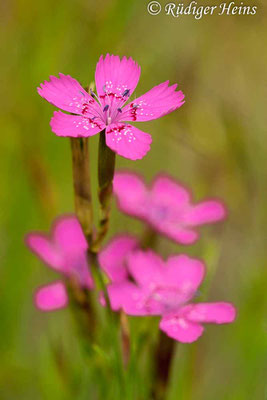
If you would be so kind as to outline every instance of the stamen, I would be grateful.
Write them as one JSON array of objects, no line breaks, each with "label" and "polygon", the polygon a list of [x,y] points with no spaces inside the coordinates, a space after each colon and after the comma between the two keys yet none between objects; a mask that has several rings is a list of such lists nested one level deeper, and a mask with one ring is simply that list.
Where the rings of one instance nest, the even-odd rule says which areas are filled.
[{"label": "stamen", "polygon": [[108,104],[104,106],[106,107],[103,108],[104,113],[105,112],[109,109],[109,105]]},{"label": "stamen", "polygon": [[93,98],[97,98],[96,92],[95,94],[94,92],[90,87],[90,93]]},{"label": "stamen", "polygon": [[129,96],[130,92],[129,88],[128,90],[127,88],[122,94],[123,97]]},{"label": "stamen", "polygon": [[119,108],[117,109],[119,113],[122,113],[122,110],[123,109]]}]

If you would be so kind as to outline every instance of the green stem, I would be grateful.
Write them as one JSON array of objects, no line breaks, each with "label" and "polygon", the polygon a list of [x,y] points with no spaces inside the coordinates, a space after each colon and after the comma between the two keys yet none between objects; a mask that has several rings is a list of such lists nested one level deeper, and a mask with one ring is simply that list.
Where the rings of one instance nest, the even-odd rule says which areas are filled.
[{"label": "green stem", "polygon": [[[71,138],[72,163],[75,211],[78,218],[87,241],[89,249],[92,243],[93,225],[93,214],[90,182],[89,159],[89,142],[88,138]],[[81,288],[79,284],[73,279],[69,279],[68,286],[74,318],[77,320],[84,346],[90,353],[91,349],[92,343],[94,337],[96,324],[96,318],[92,302],[92,295],[88,290]]]},{"label": "green stem", "polygon": [[106,286],[101,271],[97,258],[96,254],[91,252],[87,254],[89,255],[91,261],[92,271],[100,289],[102,290],[105,300],[106,304],[106,308],[107,324],[109,328],[111,345],[114,358],[113,366],[116,374],[119,390],[120,399],[125,399],[125,379],[122,361],[122,350],[120,344],[120,339],[118,335],[118,327],[117,320],[111,308]]},{"label": "green stem", "polygon": [[152,228],[149,226],[146,227],[141,239],[141,246],[143,249],[147,249],[148,248],[153,249],[156,247],[157,243],[158,236],[156,231]]},{"label": "green stem", "polygon": [[126,314],[121,309],[120,314],[120,327],[121,343],[122,349],[123,363],[125,370],[128,366],[130,357],[131,346],[130,339],[130,334],[128,318]]},{"label": "green stem", "polygon": [[75,320],[76,320],[79,333],[83,348],[86,350],[86,353],[91,353],[92,349],[92,345],[94,340],[96,328],[96,321],[94,311],[92,307],[91,294],[87,289],[81,288],[79,283],[76,279],[72,278],[65,281],[68,291],[72,313]]},{"label": "green stem", "polygon": [[98,162],[98,175],[99,189],[98,194],[100,205],[100,216],[99,227],[97,237],[93,244],[92,251],[96,253],[98,252],[101,246],[103,240],[108,230],[109,224],[110,214],[112,195],[113,188],[112,187],[112,183],[114,175],[115,165],[115,153],[106,145],[105,130],[100,133],[99,145]]},{"label": "green stem", "polygon": [[175,341],[167,336],[161,330],[159,334],[159,339],[157,345],[155,357],[155,381],[156,383],[153,389],[153,399],[157,400],[161,400],[165,399],[169,381],[172,361],[173,359],[175,347]]},{"label": "green stem", "polygon": [[112,315],[112,311],[108,294],[104,279],[98,262],[97,255],[97,254],[89,250],[88,253],[88,258],[94,278],[95,282],[96,280],[101,291],[102,290],[107,308],[109,314]]},{"label": "green stem", "polygon": [[89,163],[88,138],[71,138],[72,161],[73,173],[74,196],[75,204],[75,211],[81,225],[89,246],[91,245],[92,239],[92,232],[93,216],[92,203],[90,181]]}]

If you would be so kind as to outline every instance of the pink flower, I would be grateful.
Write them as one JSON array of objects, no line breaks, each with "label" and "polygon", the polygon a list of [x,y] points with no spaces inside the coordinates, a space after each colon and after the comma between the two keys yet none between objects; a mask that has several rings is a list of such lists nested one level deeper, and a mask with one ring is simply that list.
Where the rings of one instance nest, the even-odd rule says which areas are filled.
[{"label": "pink flower", "polygon": [[166,235],[177,243],[188,244],[194,243],[198,238],[198,234],[194,227],[208,223],[212,223],[224,219],[226,215],[226,210],[222,203],[216,200],[209,200],[196,204],[192,204],[191,196],[188,190],[168,176],[160,175],[153,182],[151,187],[147,187],[142,178],[133,173],[119,172],[115,174],[113,185],[114,194],[117,196],[118,204],[121,211],[145,221],[154,229],[159,232]]},{"label": "pink flower", "polygon": [[219,324],[232,322],[235,318],[235,308],[229,303],[209,303],[187,304],[194,297],[203,279],[205,270],[204,264],[200,261],[189,257],[185,255],[180,255],[172,256],[165,262],[157,255],[151,251],[143,252],[145,251],[130,251],[127,257],[127,268],[132,279],[128,279],[113,283],[108,286],[108,292],[113,310],[123,309],[126,314],[139,316],[154,315],[161,315],[160,327],[166,334],[176,340],[183,342],[194,342],[203,332],[203,323],[214,323]]},{"label": "pink flower", "polygon": [[193,297],[204,276],[205,266],[200,260],[192,259],[185,255],[173,256],[168,259],[165,263],[157,254],[152,251],[145,251],[137,250],[128,253],[125,267],[132,279],[126,279],[113,282],[109,287],[109,291],[114,309],[123,308],[125,312],[131,315],[158,315],[167,314],[178,308]]},{"label": "pink flower", "polygon": [[77,81],[68,75],[59,74],[59,78],[51,76],[49,81],[45,81],[38,89],[38,93],[49,102],[62,109],[75,115],[66,114],[56,110],[51,121],[52,131],[59,136],[86,137],[94,135],[106,128],[106,143],[113,151],[122,156],[133,160],[140,159],[149,151],[152,140],[150,135],[125,122],[126,121],[147,121],[159,118],[179,108],[184,102],[184,94],[180,91],[175,91],[177,85],[168,86],[169,80],[156,86],[142,96],[125,104],[136,88],[140,75],[140,68],[133,59],[124,57],[120,61],[120,57],[107,54],[105,58],[101,56],[96,66],[95,79],[97,95],[92,91],[88,94]]},{"label": "pink flower", "polygon": [[[53,225],[51,237],[47,235],[38,232],[28,234],[26,238],[26,243],[31,250],[40,257],[40,259],[50,267],[60,273],[65,278],[74,278],[82,288],[92,289],[94,285],[88,266],[87,257],[87,252],[88,246],[79,223],[76,217],[71,215],[57,219]],[[67,291],[63,281],[59,281],[40,288],[37,291],[35,297],[35,303],[38,308],[44,311],[49,311],[61,308],[67,305],[68,299]]]}]

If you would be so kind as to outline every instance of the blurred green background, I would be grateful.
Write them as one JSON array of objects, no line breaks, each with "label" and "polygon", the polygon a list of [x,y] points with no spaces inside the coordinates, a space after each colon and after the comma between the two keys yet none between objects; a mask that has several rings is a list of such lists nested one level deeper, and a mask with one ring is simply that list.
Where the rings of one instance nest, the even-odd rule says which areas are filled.
[{"label": "blurred green background", "polygon": [[[153,135],[152,149],[142,161],[133,162],[117,157],[117,167],[128,168],[144,173],[148,181],[159,171],[165,171],[191,187],[196,200],[211,196],[221,197],[228,206],[229,216],[226,222],[202,229],[201,239],[196,245],[186,248],[177,246],[162,237],[159,243],[161,253],[166,256],[172,252],[184,251],[207,260],[208,279],[202,290],[201,299],[231,301],[238,307],[238,318],[232,326],[208,326],[202,338],[193,345],[178,344],[169,393],[169,400],[261,400],[267,398],[267,262],[266,251],[267,229],[267,169],[266,165],[267,145],[266,81],[267,61],[266,43],[267,27],[266,8],[259,2],[256,16],[208,16],[196,21],[191,15],[175,18],[161,14],[152,17],[147,11],[147,2],[140,0],[90,0],[64,1],[2,0],[1,5],[1,101],[0,214],[1,218],[0,237],[0,400],[92,399],[117,398],[107,395],[113,376],[106,376],[107,381],[93,369],[103,363],[100,353],[91,364],[85,361],[79,349],[68,311],[62,311],[49,315],[38,312],[31,303],[35,287],[55,279],[55,274],[43,266],[24,246],[23,237],[30,230],[48,230],[54,217],[73,210],[73,200],[70,145],[68,139],[56,137],[50,130],[49,123],[54,108],[38,96],[35,88],[49,76],[60,72],[71,75],[85,85],[93,81],[96,62],[101,54],[109,53],[131,56],[141,65],[142,73],[136,93],[140,95],[155,85],[168,79],[173,83],[177,82],[186,95],[186,103],[181,109],[159,120],[139,124],[139,128]],[[109,237],[115,232],[127,231],[142,232],[142,224],[118,213],[114,204]],[[96,204],[96,161],[98,137],[94,136],[90,143],[93,189]],[[156,325],[142,320],[144,332],[152,324],[151,335],[157,332]],[[97,397],[95,386],[104,391]],[[145,361],[139,360],[140,372]]]}]

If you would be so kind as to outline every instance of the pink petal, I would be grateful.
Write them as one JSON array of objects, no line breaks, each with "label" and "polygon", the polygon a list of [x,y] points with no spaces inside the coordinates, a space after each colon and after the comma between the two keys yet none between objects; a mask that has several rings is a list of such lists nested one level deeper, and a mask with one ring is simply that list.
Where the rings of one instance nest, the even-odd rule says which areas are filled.
[{"label": "pink petal", "polygon": [[58,218],[54,224],[53,229],[53,236],[55,240],[60,246],[64,251],[71,252],[76,252],[80,250],[88,250],[88,245],[77,217],[73,215],[68,215],[70,216],[66,216]]},{"label": "pink petal", "polygon": [[161,175],[156,178],[152,186],[151,193],[150,207],[148,209],[147,220],[154,228],[163,233],[176,242],[184,244],[193,244],[198,238],[198,233],[188,227],[187,216],[190,212],[192,208],[190,205],[191,197],[189,190],[188,190],[180,184],[167,176]]},{"label": "pink petal", "polygon": [[154,227],[160,231],[161,232],[165,234],[171,239],[175,241],[176,243],[180,243],[186,245],[193,244],[197,240],[199,236],[197,232],[188,228],[179,226],[178,222],[177,224],[169,223],[166,221],[165,225],[161,226],[154,224]]},{"label": "pink petal", "polygon": [[180,91],[176,91],[177,84],[169,86],[169,80],[155,87],[140,97],[131,102],[123,109],[123,113],[121,119],[125,121],[147,121],[159,118],[175,110],[180,107],[184,104],[184,94]]},{"label": "pink petal", "polygon": [[186,255],[176,255],[168,258],[166,270],[164,279],[167,284],[175,286],[179,289],[181,293],[184,293],[187,298],[187,300],[193,296],[196,291],[203,280],[205,273],[205,266],[203,262],[197,259],[189,257]]},{"label": "pink petal", "polygon": [[174,339],[183,343],[191,343],[195,341],[203,334],[204,328],[200,325],[196,323],[191,322],[182,317],[166,316],[161,319],[160,324],[160,329],[164,332],[170,337]]},{"label": "pink petal", "polygon": [[127,125],[120,123],[108,126],[106,130],[106,144],[116,153],[126,158],[133,160],[142,159],[150,149],[150,145],[152,140],[150,135],[130,125]]},{"label": "pink petal", "polygon": [[91,290],[94,286],[88,263],[87,254],[88,245],[79,222],[75,215],[60,217],[55,223],[53,229],[53,239],[62,252],[63,256],[62,272],[69,277],[76,277],[81,285]]},{"label": "pink petal", "polygon": [[115,283],[108,285],[107,290],[108,288],[108,293],[112,309],[115,311],[126,308],[128,311],[132,309],[136,310],[136,297],[137,299],[142,291],[133,283],[126,280],[121,282]]},{"label": "pink petal", "polygon": [[65,252],[64,257],[64,261],[62,269],[62,273],[67,277],[76,279],[79,284],[83,287],[90,289],[94,288],[94,284],[88,263],[86,251],[81,250],[76,252]]},{"label": "pink petal", "polygon": [[166,272],[163,260],[157,254],[152,251],[143,251],[139,250],[133,252],[128,255],[127,260],[127,265],[130,273],[138,284],[148,288],[153,286],[157,284],[164,284],[164,276]]},{"label": "pink petal", "polygon": [[206,201],[192,207],[188,211],[185,219],[188,224],[193,225],[202,225],[202,224],[215,222],[224,219],[226,216],[226,212],[225,208],[221,202],[217,201]]},{"label": "pink petal", "polygon": [[229,303],[221,302],[215,303],[201,303],[189,305],[191,306],[186,314],[186,318],[193,322],[210,323],[222,324],[226,323],[230,323],[234,321],[236,316],[236,311],[233,305]]},{"label": "pink petal", "polygon": [[101,267],[106,273],[110,279],[114,282],[119,282],[124,280],[127,278],[128,274],[126,267],[125,262],[126,255],[136,247],[138,243],[137,239],[131,236],[127,235],[123,235],[114,238],[100,253],[98,257],[99,263]]},{"label": "pink petal", "polygon": [[[121,61],[119,57],[120,56],[116,56],[107,54],[105,58],[102,55],[97,63],[95,75],[95,80],[97,92],[101,99],[104,105],[106,95],[113,95],[117,97],[116,101],[121,100],[121,106],[128,98],[132,94],[136,87],[139,80],[141,70],[137,63],[131,58],[128,59],[124,56]],[[129,90],[129,94],[123,97],[123,93],[127,90]]]},{"label": "pink petal", "polygon": [[42,287],[38,289],[35,295],[35,303],[38,308],[43,311],[51,311],[59,309],[65,307],[68,303],[68,297],[66,289],[62,282],[59,281],[52,284]]},{"label": "pink petal", "polygon": [[149,305],[147,307],[147,297],[146,292],[136,286],[136,285],[129,281],[123,281],[123,282],[112,284],[108,286],[108,293],[110,300],[111,306],[114,311],[122,310],[129,315],[143,316],[148,315],[160,315],[162,306],[158,302],[154,301],[149,301]]},{"label": "pink petal", "polygon": [[59,78],[52,76],[50,77],[50,81],[46,81],[37,88],[38,93],[49,102],[61,109],[75,114],[82,114],[83,104],[88,102],[92,103],[97,104],[95,100],[88,94],[78,82],[69,75],[59,74]]},{"label": "pink petal", "polygon": [[159,175],[154,181],[152,185],[151,193],[151,197],[156,204],[168,205],[169,207],[173,207],[177,208],[182,206],[186,207],[190,201],[191,196],[189,191],[184,187],[175,181],[171,178],[163,175]]},{"label": "pink petal", "polygon": [[106,127],[98,118],[96,122],[90,118],[86,117],[66,114],[59,111],[55,111],[51,120],[50,123],[52,130],[57,136],[80,137],[87,137],[92,136],[98,133]]},{"label": "pink petal", "polygon": [[41,260],[56,270],[61,271],[62,269],[62,265],[63,259],[61,253],[48,237],[40,233],[31,233],[26,236],[26,243],[29,248],[38,256],[39,256]]},{"label": "pink petal", "polygon": [[120,209],[126,213],[132,215],[142,217],[146,212],[146,202],[148,194],[146,187],[142,179],[135,174],[131,173],[119,172],[115,174],[113,182],[113,192],[117,197]]}]

